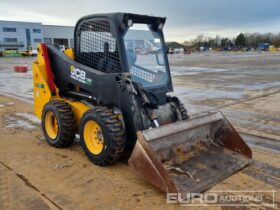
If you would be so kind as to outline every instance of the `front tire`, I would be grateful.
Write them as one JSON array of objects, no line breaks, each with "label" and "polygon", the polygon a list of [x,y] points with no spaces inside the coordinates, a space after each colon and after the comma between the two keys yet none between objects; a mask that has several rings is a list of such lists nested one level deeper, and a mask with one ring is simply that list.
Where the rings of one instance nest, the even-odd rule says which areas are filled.
[{"label": "front tire", "polygon": [[80,128],[80,142],[82,147],[84,151],[88,157],[94,164],[102,166],[112,164],[116,162],[120,158],[123,153],[125,146],[125,132],[121,121],[116,114],[113,113],[113,110],[106,107],[94,107],[86,112],[83,117],[81,121]]},{"label": "front tire", "polygon": [[73,111],[68,103],[64,101],[55,100],[50,102],[45,105],[43,110],[42,117],[42,127],[45,138],[49,145],[59,148],[63,148],[68,146],[72,144],[74,142],[76,130],[76,125]]}]

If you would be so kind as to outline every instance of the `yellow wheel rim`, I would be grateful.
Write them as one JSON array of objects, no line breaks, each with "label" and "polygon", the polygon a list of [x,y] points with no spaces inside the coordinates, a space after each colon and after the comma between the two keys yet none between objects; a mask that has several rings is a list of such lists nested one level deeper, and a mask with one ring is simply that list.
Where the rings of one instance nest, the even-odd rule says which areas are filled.
[{"label": "yellow wheel rim", "polygon": [[59,128],[58,121],[56,117],[52,111],[47,111],[46,115],[45,116],[45,127],[47,134],[49,137],[50,138],[54,140],[57,136],[59,131]]},{"label": "yellow wheel rim", "polygon": [[91,120],[87,122],[86,122],[83,133],[86,146],[91,153],[97,155],[101,153],[103,149],[104,145],[104,139],[101,127],[95,121]]}]

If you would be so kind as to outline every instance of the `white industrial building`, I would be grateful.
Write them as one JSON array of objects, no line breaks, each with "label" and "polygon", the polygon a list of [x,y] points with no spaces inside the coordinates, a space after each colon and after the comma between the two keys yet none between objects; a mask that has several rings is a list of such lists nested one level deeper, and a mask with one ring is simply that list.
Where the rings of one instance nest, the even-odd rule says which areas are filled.
[{"label": "white industrial building", "polygon": [[0,51],[3,51],[5,49],[14,49],[25,50],[28,48],[36,48],[37,44],[43,41],[42,30],[42,24],[40,23],[23,22],[9,21],[0,21]]},{"label": "white industrial building", "polygon": [[[14,49],[22,51],[29,49],[36,49],[37,45],[42,42],[49,44],[59,45],[63,45],[67,48],[70,47],[74,47],[74,27],[72,26],[41,25],[42,23],[25,22],[13,21],[6,21],[0,20],[0,53],[6,49]],[[136,48],[141,49],[150,48],[154,46],[155,42],[153,35],[149,31],[139,30],[129,30],[126,36],[126,43],[129,48]]]},{"label": "white industrial building", "polygon": [[74,27],[70,26],[62,26],[46,25],[42,25],[42,23],[25,22],[13,21],[6,21],[0,20],[0,51],[4,51],[6,49],[15,49],[20,50],[35,49],[39,43],[43,42],[51,44],[63,45],[66,47],[74,47]]},{"label": "white industrial building", "polygon": [[70,26],[63,26],[47,25],[43,25],[43,42],[49,44],[59,45],[63,45],[66,47],[74,47],[74,27]]}]

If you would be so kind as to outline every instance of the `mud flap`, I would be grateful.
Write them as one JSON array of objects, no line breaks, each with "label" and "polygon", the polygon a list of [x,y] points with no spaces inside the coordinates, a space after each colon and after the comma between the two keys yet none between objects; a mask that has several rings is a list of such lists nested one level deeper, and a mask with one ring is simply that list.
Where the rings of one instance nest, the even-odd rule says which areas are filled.
[{"label": "mud flap", "polygon": [[129,161],[129,166],[136,170],[136,172],[149,182],[163,191],[168,192],[183,193],[195,193],[202,192],[217,184],[244,167],[249,163],[252,156],[251,150],[223,115],[219,112],[214,112],[194,117],[185,121],[178,122],[143,131],[137,132],[137,141]]}]

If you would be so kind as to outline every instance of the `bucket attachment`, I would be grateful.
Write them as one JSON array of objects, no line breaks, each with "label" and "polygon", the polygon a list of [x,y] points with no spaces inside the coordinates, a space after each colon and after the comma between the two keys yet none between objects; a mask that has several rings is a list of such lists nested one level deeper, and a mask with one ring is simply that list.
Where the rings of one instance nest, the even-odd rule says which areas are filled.
[{"label": "bucket attachment", "polygon": [[181,121],[151,129],[137,132],[137,141],[129,161],[129,166],[136,170],[139,174],[149,182],[163,191],[174,193],[198,193],[206,190],[230,176],[247,165],[252,157],[252,153],[250,149],[231,125],[220,112],[212,112],[210,113],[194,117],[185,121]]}]

